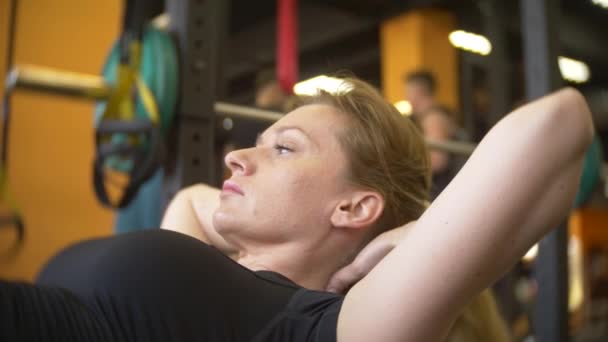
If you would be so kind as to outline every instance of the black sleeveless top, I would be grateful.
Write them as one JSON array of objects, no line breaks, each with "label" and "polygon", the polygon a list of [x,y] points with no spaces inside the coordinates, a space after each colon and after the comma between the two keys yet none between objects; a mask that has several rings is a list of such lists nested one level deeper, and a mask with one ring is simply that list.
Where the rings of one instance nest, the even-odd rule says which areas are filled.
[{"label": "black sleeveless top", "polygon": [[265,271],[253,272],[230,259],[214,248],[190,237],[172,231],[154,230],[125,234],[115,237],[87,241],[68,248],[52,259],[39,276],[35,285],[0,282],[0,340],[54,341],[313,341],[324,342],[335,341],[337,320],[343,297],[334,294],[304,289],[278,273]]}]

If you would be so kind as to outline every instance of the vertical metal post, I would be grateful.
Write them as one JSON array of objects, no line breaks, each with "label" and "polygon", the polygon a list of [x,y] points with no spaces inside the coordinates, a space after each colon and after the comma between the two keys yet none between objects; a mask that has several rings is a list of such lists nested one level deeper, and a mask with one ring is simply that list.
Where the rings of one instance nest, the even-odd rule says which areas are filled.
[{"label": "vertical metal post", "polygon": [[179,52],[180,74],[180,84],[175,126],[176,132],[176,145],[172,157],[176,159],[174,171],[165,181],[166,195],[170,197],[181,188],[195,183],[202,182],[214,185],[218,182],[217,175],[217,156],[215,146],[215,117],[214,104],[223,87],[222,58],[227,35],[229,0],[168,0],[166,6],[170,21],[170,31],[174,34]]},{"label": "vertical metal post", "polygon": [[488,77],[491,100],[489,123],[490,127],[494,126],[509,110],[511,80],[508,68],[507,43],[507,24],[506,20],[507,6],[507,2],[502,0],[490,0],[481,3],[484,30],[488,38],[492,43],[492,51],[488,57]]},{"label": "vertical metal post", "polygon": [[471,61],[467,58],[467,54],[460,52],[460,72],[459,70],[460,78],[460,86],[461,110],[463,114],[462,119],[462,125],[469,137],[474,137],[476,133],[475,120],[475,116],[480,114],[475,112],[473,104],[473,67]]},{"label": "vertical metal post", "polygon": [[[539,290],[534,310],[533,325],[537,341],[544,342],[563,342],[568,341],[568,301],[567,224],[563,222],[561,226],[541,241],[535,269]],[[556,0],[520,0],[526,72],[526,93],[529,100],[540,97],[559,87],[561,83],[558,71],[557,58],[557,32],[560,2]]]}]

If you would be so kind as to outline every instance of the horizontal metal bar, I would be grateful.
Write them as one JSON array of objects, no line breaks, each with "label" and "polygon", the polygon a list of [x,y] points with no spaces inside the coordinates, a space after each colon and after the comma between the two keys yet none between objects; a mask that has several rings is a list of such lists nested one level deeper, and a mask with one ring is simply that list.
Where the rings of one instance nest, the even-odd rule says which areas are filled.
[{"label": "horizontal metal bar", "polygon": [[[277,112],[259,109],[251,107],[226,103],[220,102],[216,102],[214,107],[216,112],[232,117],[250,118],[264,121],[273,122],[281,118],[284,114]],[[429,138],[425,138],[427,144],[432,148],[452,153],[464,155],[470,155],[474,150],[476,146],[470,143],[453,141],[443,141]]]},{"label": "horizontal metal bar", "polygon": [[263,121],[273,122],[278,120],[285,115],[282,113],[245,106],[221,102],[215,102],[214,106],[214,110],[218,113],[224,114],[231,117],[236,117],[252,119]]},{"label": "horizontal metal bar", "polygon": [[471,143],[456,141],[447,140],[443,141],[429,138],[425,138],[426,143],[430,148],[456,154],[465,155],[467,156],[472,154],[476,147],[476,145]]},{"label": "horizontal metal bar", "polygon": [[[71,72],[50,68],[34,66],[20,66],[11,70],[6,82],[7,89],[20,88],[28,89],[56,94],[74,96],[96,100],[106,99],[110,96],[112,89],[101,76]],[[262,121],[273,122],[278,120],[285,114],[278,112],[222,102],[214,102],[214,111],[225,116],[253,119]],[[475,144],[453,141],[443,141],[426,138],[426,142],[430,148],[436,149],[456,154],[470,155],[475,148]]]},{"label": "horizontal metal bar", "polygon": [[45,67],[27,65],[23,65],[12,69],[8,74],[5,85],[6,89],[20,88],[71,96],[98,100],[108,98],[112,89],[101,76],[72,72]]}]

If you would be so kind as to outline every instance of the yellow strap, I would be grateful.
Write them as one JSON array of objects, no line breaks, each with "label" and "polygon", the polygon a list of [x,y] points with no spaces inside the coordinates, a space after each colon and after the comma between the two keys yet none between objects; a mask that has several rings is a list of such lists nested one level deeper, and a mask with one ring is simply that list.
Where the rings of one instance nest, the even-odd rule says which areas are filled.
[{"label": "yellow strap", "polygon": [[129,45],[130,55],[129,65],[119,64],[117,68],[117,79],[116,84],[108,101],[102,119],[112,119],[131,120],[135,118],[136,110],[133,102],[131,90],[135,86],[150,120],[156,125],[160,122],[160,117],[157,104],[154,96],[139,74],[139,69],[141,57],[141,42],[135,41]]},{"label": "yellow strap", "polygon": [[157,104],[155,99],[152,93],[138,73],[136,76],[136,85],[144,107],[145,108],[150,120],[157,126],[159,122],[159,114]]},{"label": "yellow strap", "polygon": [[113,119],[132,120],[135,116],[135,112],[131,97],[131,90],[135,83],[136,77],[139,67],[141,52],[141,43],[137,41],[133,41],[129,46],[129,54],[130,58],[127,64],[119,63],[117,67],[117,73],[116,82],[112,92],[108,100],[103,114],[101,119]]},{"label": "yellow strap", "polygon": [[7,204],[15,214],[20,215],[20,210],[9,189],[7,173],[5,169],[4,165],[0,165],[0,200],[7,203]]}]

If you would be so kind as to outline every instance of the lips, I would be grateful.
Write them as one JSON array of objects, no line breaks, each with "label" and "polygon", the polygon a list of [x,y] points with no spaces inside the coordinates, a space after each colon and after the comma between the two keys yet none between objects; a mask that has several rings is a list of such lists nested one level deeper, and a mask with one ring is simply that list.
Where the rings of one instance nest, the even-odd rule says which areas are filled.
[{"label": "lips", "polygon": [[222,192],[227,193],[234,193],[240,195],[244,195],[244,193],[242,189],[235,183],[231,181],[225,181],[223,184],[222,188]]}]

